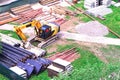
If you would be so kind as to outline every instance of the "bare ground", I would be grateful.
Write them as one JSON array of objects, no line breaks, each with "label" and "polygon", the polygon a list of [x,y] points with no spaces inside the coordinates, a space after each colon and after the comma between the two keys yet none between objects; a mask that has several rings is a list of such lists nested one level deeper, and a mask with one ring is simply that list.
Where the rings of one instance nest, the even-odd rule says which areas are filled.
[{"label": "bare ground", "polygon": [[[85,48],[89,50],[90,51],[102,61],[106,63],[108,63],[108,62],[104,55],[103,56],[103,52],[98,49],[102,48],[107,46],[106,45],[102,45],[98,44],[88,43],[76,41],[71,41],[60,39],[58,40],[53,44],[48,47],[47,50],[49,53],[56,52],[57,50],[57,46],[62,44],[63,45],[73,44],[76,43],[80,45],[80,46]],[[79,21],[79,19],[75,17],[71,17],[71,19],[66,22],[65,23],[61,25],[61,31],[76,32],[75,30],[75,26],[80,23],[84,23],[81,21]]]}]

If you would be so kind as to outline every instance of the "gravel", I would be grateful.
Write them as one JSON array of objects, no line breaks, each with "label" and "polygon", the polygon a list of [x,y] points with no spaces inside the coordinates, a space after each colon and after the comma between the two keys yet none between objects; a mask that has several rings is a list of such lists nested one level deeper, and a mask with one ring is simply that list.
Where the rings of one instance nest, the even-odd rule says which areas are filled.
[{"label": "gravel", "polygon": [[81,23],[75,27],[75,29],[79,34],[83,34],[91,36],[104,36],[108,34],[109,32],[107,27],[97,21],[92,21],[85,23]]}]

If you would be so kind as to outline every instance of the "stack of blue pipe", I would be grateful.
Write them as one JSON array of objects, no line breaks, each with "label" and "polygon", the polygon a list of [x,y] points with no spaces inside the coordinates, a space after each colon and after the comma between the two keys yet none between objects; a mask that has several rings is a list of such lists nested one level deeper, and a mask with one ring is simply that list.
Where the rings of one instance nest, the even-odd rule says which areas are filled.
[{"label": "stack of blue pipe", "polygon": [[0,55],[0,64],[4,65],[5,67],[9,68],[13,66],[17,66],[25,71],[26,71],[28,79],[32,74],[37,74],[46,69],[48,65],[49,66],[52,62],[50,60],[43,58],[36,58],[34,54],[33,53],[21,48],[15,47],[10,45],[3,42],[0,42],[0,47],[1,45],[0,50],[1,50]]}]

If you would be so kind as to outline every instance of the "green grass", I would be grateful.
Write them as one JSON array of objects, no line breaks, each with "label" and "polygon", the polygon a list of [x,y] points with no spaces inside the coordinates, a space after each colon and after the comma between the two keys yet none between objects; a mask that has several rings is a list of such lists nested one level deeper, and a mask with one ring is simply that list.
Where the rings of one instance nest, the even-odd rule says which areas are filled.
[{"label": "green grass", "polygon": [[[101,20],[97,18],[94,18],[99,21],[103,24],[107,26],[109,28],[115,32],[120,35],[120,16],[119,11],[120,13],[120,8],[118,8],[113,6],[109,7],[113,10],[113,13],[109,14],[105,16],[104,16],[106,20]],[[84,21],[85,22],[91,21],[91,19],[90,19],[84,15],[83,14],[79,14],[78,16],[80,20]],[[82,0],[81,3],[76,4],[75,6],[84,10],[85,10],[84,5],[83,7],[84,3],[84,0]],[[109,34],[105,36],[110,37],[116,38],[118,36],[113,35],[115,34],[109,33]],[[69,8],[72,10],[74,10],[74,8],[72,7]],[[115,0],[115,1],[116,1],[117,0]]]},{"label": "green grass", "polygon": [[99,49],[101,50],[103,54],[110,63],[119,63],[120,59],[120,53],[119,55],[120,51],[120,46],[109,46]]},{"label": "green grass", "polygon": [[[100,60],[92,53],[89,51],[78,46],[75,45],[78,45],[76,44],[70,44],[72,45],[68,45],[62,46],[64,45],[58,45],[57,51],[61,52],[62,51],[66,50],[76,46],[76,47],[78,48],[76,49],[80,55],[80,58],[76,60],[72,63],[73,67],[74,67],[73,70],[72,74],[68,76],[61,75],[58,77],[53,78],[53,80],[99,80],[100,78],[103,79],[111,80],[107,78],[109,77],[108,76],[113,72],[118,72],[120,68],[120,64],[116,63],[112,63],[106,64],[104,63]],[[44,73],[37,75],[39,76],[34,76],[29,80],[50,80],[50,79],[47,75],[47,71],[43,72]]]},{"label": "green grass", "polygon": [[50,78],[48,76],[47,71],[45,71],[43,72],[38,75],[34,75],[28,80],[50,80]]},{"label": "green grass", "polygon": [[[59,77],[55,77],[54,80],[99,80],[100,78],[104,79],[102,78],[107,78],[109,75],[110,74],[113,72],[119,71],[120,64],[118,65],[117,63],[115,64],[116,63],[112,64],[114,63],[106,64],[104,63],[91,53],[90,51],[82,49],[83,48],[78,47],[77,49],[78,53],[82,56],[71,64],[74,66],[74,70],[71,75],[67,76],[60,75]],[[65,46],[61,47],[63,46],[58,47],[58,49],[62,49],[61,50],[69,47],[71,47],[74,45],[67,45]]]},{"label": "green grass", "polygon": [[107,19],[103,21],[99,21],[102,23],[107,26],[115,32],[120,35],[120,16],[119,11],[120,13],[120,8],[117,8],[113,6],[110,7],[113,11],[114,12],[104,17]]},{"label": "green grass", "polygon": [[[71,75],[69,76],[63,76],[63,75],[59,77],[55,78],[55,80],[69,80],[67,79],[72,80],[99,80],[100,78],[108,80],[112,80],[114,79],[109,79],[108,76],[113,72],[119,73],[118,72],[120,69],[120,64],[117,64],[119,63],[115,61],[115,62],[112,61],[111,63],[107,64],[104,63],[91,53],[91,52],[80,47],[77,47],[77,49],[79,53],[82,56],[71,64],[74,66],[74,69]],[[119,15],[120,17],[119,11],[120,13],[120,8],[118,8],[111,6],[112,10],[113,8],[113,13],[106,16],[105,15],[106,20],[102,21],[100,20],[98,20],[102,23],[107,26],[114,31],[120,35],[120,19]],[[47,75],[47,71],[46,71],[42,73],[41,73],[38,75],[34,75],[28,80],[50,80],[50,79]],[[72,45],[68,45],[64,46],[62,45],[58,45],[58,47],[57,51],[62,51],[68,49],[69,49],[75,46],[76,44]],[[17,34],[11,31],[6,31],[0,30],[0,33],[8,34],[12,34],[12,38],[13,37],[18,39],[17,35],[15,35]],[[79,14],[78,16],[82,21],[86,22],[90,21],[90,19],[82,14]],[[83,8],[83,2],[79,3],[81,4],[76,4],[77,7],[79,7]],[[106,36],[111,37],[115,37],[116,39],[116,36],[115,36],[111,33]],[[4,78],[1,74],[0,76],[0,80],[6,80],[6,78]],[[103,50],[107,52],[105,53],[109,53],[109,50],[114,50],[110,48],[111,49],[105,49]],[[115,49],[117,48],[120,49],[119,45],[118,47],[113,48]],[[120,78],[115,78],[114,80],[120,79]],[[74,10],[74,8],[69,8],[72,10]],[[110,60],[110,61],[115,59],[114,58]]]},{"label": "green grass", "polygon": [[0,34],[1,33],[8,35],[8,34],[12,36],[11,37],[18,39],[19,39],[18,35],[14,32],[9,30],[0,30]]},{"label": "green grass", "polygon": [[0,75],[0,80],[8,80],[6,77],[1,74]]}]

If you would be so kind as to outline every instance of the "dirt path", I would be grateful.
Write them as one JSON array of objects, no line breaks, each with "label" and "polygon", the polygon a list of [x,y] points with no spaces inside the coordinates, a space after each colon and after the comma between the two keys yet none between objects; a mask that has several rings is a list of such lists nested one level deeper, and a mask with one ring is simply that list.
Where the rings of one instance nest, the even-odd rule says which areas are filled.
[{"label": "dirt path", "polygon": [[114,45],[120,45],[120,39],[111,38],[105,37],[94,37],[80,34],[67,32],[62,32],[60,33],[61,37],[61,38],[66,39],[70,39],[84,42],[97,43],[101,44]]}]

